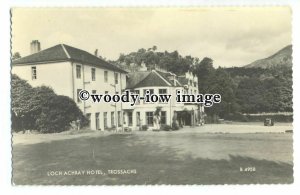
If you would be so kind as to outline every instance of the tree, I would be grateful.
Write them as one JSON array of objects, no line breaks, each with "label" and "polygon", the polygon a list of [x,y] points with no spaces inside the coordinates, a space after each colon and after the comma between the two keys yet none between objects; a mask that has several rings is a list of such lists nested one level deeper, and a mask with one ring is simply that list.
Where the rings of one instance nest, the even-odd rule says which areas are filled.
[{"label": "tree", "polygon": [[21,58],[21,56],[19,52],[15,52],[12,57],[12,60],[15,60]]},{"label": "tree", "polygon": [[33,112],[34,114],[34,109],[31,105],[32,100],[34,92],[34,90],[26,81],[21,79],[17,76],[13,74],[12,76],[11,85],[11,93],[12,101],[11,99],[12,117],[12,127],[13,127],[18,131],[25,129],[33,129],[34,127],[34,119]]},{"label": "tree", "polygon": [[214,71],[213,62],[214,61],[210,58],[206,57],[202,59],[199,64],[196,65],[196,68],[194,73],[197,75],[198,79],[198,84],[199,92],[202,93],[207,93],[209,89],[211,79],[213,76],[215,69]]},{"label": "tree", "polygon": [[60,96],[56,95],[52,89],[48,87],[44,86],[34,88],[29,85],[26,81],[21,79],[17,76],[13,74],[11,83],[12,89],[12,126],[15,131],[24,131],[25,129],[30,130],[34,129],[44,133],[59,132],[67,130],[70,126],[70,122],[78,119],[79,118],[86,124],[86,119],[81,111],[73,100],[68,97],[64,96]]},{"label": "tree", "polygon": [[140,49],[136,52],[132,52],[126,55],[125,54],[121,54],[116,62],[118,64],[124,64],[128,66],[132,64],[139,66],[143,63],[150,69],[156,66],[167,70],[179,75],[183,74],[188,71],[193,64],[194,62],[194,58],[190,56],[186,56],[184,57],[180,55],[178,51],[168,52],[169,51],[162,52],[158,52],[157,50],[157,46],[153,46],[153,47],[146,49],[142,48]]},{"label": "tree", "polygon": [[68,97],[64,96],[59,96],[55,96],[46,98],[46,100],[44,103],[40,113],[36,120],[36,126],[39,131],[43,133],[51,133],[64,131],[68,129],[70,126],[70,122],[75,121],[78,117],[85,123],[87,122],[86,121],[81,112],[74,101]]},{"label": "tree", "polygon": [[235,86],[233,81],[228,73],[222,68],[217,68],[219,69],[214,70],[214,72],[210,74],[210,76],[207,81],[207,86],[205,86],[206,90],[205,93],[214,94],[220,94],[222,98],[222,102],[218,104],[214,104],[213,106],[206,109],[206,113],[209,115],[217,115],[222,118],[226,117],[230,114],[234,113],[238,111],[238,107],[236,102],[235,93]]}]

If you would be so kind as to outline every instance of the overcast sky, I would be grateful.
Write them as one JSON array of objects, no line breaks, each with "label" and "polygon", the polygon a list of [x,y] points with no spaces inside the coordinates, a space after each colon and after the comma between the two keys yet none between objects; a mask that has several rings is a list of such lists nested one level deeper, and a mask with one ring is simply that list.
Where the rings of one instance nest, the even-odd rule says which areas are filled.
[{"label": "overcast sky", "polygon": [[39,40],[43,49],[62,43],[82,49],[92,53],[98,48],[100,55],[111,60],[116,60],[121,53],[128,53],[143,48],[148,48],[156,45],[159,51],[171,51],[178,50],[181,55],[190,55],[201,59],[206,56],[212,58],[215,66],[223,66],[227,67],[244,65],[259,59],[267,57],[291,43],[291,10],[287,7],[270,8],[171,8],[125,9],[81,8],[71,9],[63,8],[41,9],[17,8],[12,11],[12,52],[20,52],[21,56],[30,55],[30,40]]}]

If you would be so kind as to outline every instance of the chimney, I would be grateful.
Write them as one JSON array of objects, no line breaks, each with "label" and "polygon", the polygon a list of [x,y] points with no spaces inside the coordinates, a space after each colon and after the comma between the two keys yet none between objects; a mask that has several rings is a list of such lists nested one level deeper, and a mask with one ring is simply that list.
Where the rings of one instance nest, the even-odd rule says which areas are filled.
[{"label": "chimney", "polygon": [[94,52],[94,54],[97,58],[98,56],[98,50],[97,48]]},{"label": "chimney", "polygon": [[41,50],[40,43],[38,40],[33,40],[30,44],[30,48],[31,54],[33,54],[39,52]]}]

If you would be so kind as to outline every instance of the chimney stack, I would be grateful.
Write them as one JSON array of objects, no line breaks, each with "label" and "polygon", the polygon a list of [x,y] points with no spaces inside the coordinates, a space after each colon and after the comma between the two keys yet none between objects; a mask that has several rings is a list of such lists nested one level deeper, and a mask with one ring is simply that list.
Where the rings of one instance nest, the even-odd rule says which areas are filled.
[{"label": "chimney stack", "polygon": [[33,54],[39,52],[41,49],[40,42],[37,40],[33,40],[30,44],[30,48],[31,54]]},{"label": "chimney stack", "polygon": [[96,49],[94,53],[95,56],[98,57],[98,49]]}]

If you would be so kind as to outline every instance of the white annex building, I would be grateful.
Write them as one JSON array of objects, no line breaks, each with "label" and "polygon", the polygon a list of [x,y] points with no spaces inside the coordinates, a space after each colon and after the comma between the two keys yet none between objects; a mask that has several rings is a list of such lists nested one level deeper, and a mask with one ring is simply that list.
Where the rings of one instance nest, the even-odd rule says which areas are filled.
[{"label": "white annex building", "polygon": [[[44,50],[40,50],[40,43],[36,40],[31,42],[31,55],[12,61],[12,73],[27,81],[33,87],[44,85],[52,88],[56,94],[68,96],[76,102],[78,106],[90,120],[90,128],[93,130],[104,130],[116,127],[119,129],[129,128],[133,130],[139,130],[142,125],[146,125],[152,130],[153,124],[154,111],[159,107],[161,110],[161,124],[171,125],[174,114],[177,115],[179,125],[197,125],[201,122],[204,109],[198,104],[176,103],[175,98],[176,90],[179,90],[186,94],[198,94],[198,78],[189,71],[184,75],[178,76],[172,73],[157,69],[133,72],[129,73],[117,66],[107,62],[100,58],[87,52],[64,44],[60,44]],[[138,94],[143,95],[147,89],[150,93],[161,94],[172,94],[173,97],[169,103],[145,103],[141,101],[134,106],[130,106],[130,103],[92,103],[92,101],[81,101],[78,97],[78,92],[84,89],[95,94],[120,94],[126,89]]]},{"label": "white annex building", "polygon": [[133,93],[143,96],[145,95],[146,91],[150,91],[150,94],[171,94],[172,96],[169,103],[158,102],[154,103],[146,103],[141,101],[132,106],[128,103],[123,105],[123,108],[125,116],[125,126],[136,130],[140,129],[142,125],[147,125],[149,129],[153,129],[154,121],[154,113],[158,108],[160,111],[161,125],[171,125],[175,114],[179,125],[186,126],[184,125],[191,126],[198,125],[201,121],[203,109],[199,104],[181,103],[176,102],[176,91],[179,90],[183,94],[198,94],[198,80],[192,73],[188,72],[184,75],[178,77],[174,74],[160,69],[152,69],[152,70],[132,72],[128,74],[126,89],[130,90]]}]

